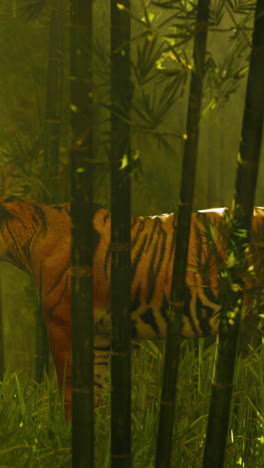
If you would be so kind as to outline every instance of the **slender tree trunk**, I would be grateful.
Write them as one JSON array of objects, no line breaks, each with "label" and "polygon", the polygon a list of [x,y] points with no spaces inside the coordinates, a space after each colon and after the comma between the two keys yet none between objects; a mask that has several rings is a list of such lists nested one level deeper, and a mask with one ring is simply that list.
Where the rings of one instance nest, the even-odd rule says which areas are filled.
[{"label": "slender tree trunk", "polygon": [[240,275],[245,274],[248,267],[246,251],[250,240],[250,233],[260,155],[264,113],[264,0],[257,0],[253,37],[253,41],[247,87],[241,139],[237,168],[230,236],[227,252],[227,259],[226,268],[222,275],[226,286],[221,315],[212,388],[203,464],[203,468],[222,468],[224,464],[226,443],[232,392],[233,380],[243,298],[243,291],[245,286]]},{"label": "slender tree trunk", "polygon": [[184,312],[185,281],[187,257],[195,179],[196,164],[197,158],[200,115],[206,46],[210,0],[199,0],[197,8],[197,16],[193,55],[195,67],[191,77],[189,103],[187,117],[187,136],[184,147],[183,163],[177,232],[176,239],[176,249],[174,261],[169,312],[169,320],[167,328],[167,334],[162,392],[161,401],[159,427],[155,468],[168,468],[170,464],[172,448],[172,441],[177,378],[178,374],[183,310]]},{"label": "slender tree trunk", "polygon": [[93,248],[93,174],[94,170],[93,141],[93,93],[92,70],[92,0],[76,0],[72,3],[71,12],[71,61],[70,65],[71,93],[71,114],[73,141],[71,150],[72,192],[71,214],[72,218],[72,467],[77,468],[94,468],[94,411],[93,370],[93,274],[92,270]]},{"label": "slender tree trunk", "polygon": [[56,190],[58,179],[60,139],[62,104],[62,97],[64,72],[64,42],[65,14],[66,4],[65,0],[56,0],[51,11],[51,15],[49,37],[49,53],[48,62],[47,85],[46,110],[45,128],[46,132],[45,137],[45,142],[46,146],[45,151],[45,172],[47,175],[47,180],[44,181],[47,188],[47,193],[45,198],[53,203]]},{"label": "slender tree trunk", "polygon": [[[66,5],[65,0],[56,0],[52,9],[49,30],[49,50],[48,61],[47,84],[46,110],[45,129],[45,156],[42,171],[45,182],[45,190],[42,191],[42,201],[49,203],[52,202],[57,201],[54,188],[57,187],[59,160],[60,134],[61,122],[62,93],[63,81],[64,49],[64,31],[65,9]],[[48,370],[49,354],[49,347],[45,323],[42,315],[38,308],[36,311],[36,341],[35,364],[35,378],[37,382],[41,382],[44,369]]]},{"label": "slender tree trunk", "polygon": [[[112,0],[111,5],[111,206],[112,210],[111,227],[111,300],[112,322],[112,346],[111,369],[112,388],[111,409],[111,468],[129,468],[131,464],[131,367],[130,344],[130,196],[130,127],[129,123],[130,117],[131,86],[130,71],[130,17],[127,11],[118,7],[117,3]],[[129,0],[125,0],[121,4],[129,10],[131,6]]]}]

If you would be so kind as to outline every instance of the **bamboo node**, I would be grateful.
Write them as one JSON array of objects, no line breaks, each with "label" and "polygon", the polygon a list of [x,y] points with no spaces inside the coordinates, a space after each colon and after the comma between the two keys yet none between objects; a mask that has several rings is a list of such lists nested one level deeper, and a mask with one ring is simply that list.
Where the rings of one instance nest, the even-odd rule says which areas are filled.
[{"label": "bamboo node", "polygon": [[[71,146],[70,150],[73,151],[79,152],[80,153],[84,153],[88,151],[89,147],[87,146],[82,145],[82,143],[80,144],[76,144]],[[94,161],[94,159],[91,160]]]},{"label": "bamboo node", "polygon": [[72,392],[76,393],[91,394],[92,388],[94,387],[90,388],[86,387],[82,388],[76,387],[72,387]]},{"label": "bamboo node", "polygon": [[76,277],[91,277],[93,272],[92,269],[92,267],[87,265],[88,266],[84,266],[76,265],[77,266],[72,265],[71,268],[71,276]]},{"label": "bamboo node", "polygon": [[50,62],[59,62],[64,63],[64,57],[49,57],[48,60]]},{"label": "bamboo node", "polygon": [[178,206],[191,206],[191,203],[189,202],[184,202],[180,200],[179,200],[178,204],[180,205]]},{"label": "bamboo node", "polygon": [[165,406],[169,406],[173,407],[174,405],[175,404],[171,401],[165,400],[161,400],[161,402],[160,403]]},{"label": "bamboo node", "polygon": [[61,123],[61,119],[46,119],[46,123],[53,123],[60,124]]},{"label": "bamboo node", "polygon": [[258,166],[258,162],[254,161],[245,160],[241,158],[241,154],[239,152],[237,160],[239,165],[241,166],[248,167],[256,167]]},{"label": "bamboo node", "polygon": [[212,382],[212,386],[213,385],[216,387],[220,388],[233,387],[233,383],[226,383],[220,384],[222,383],[217,383],[217,382],[213,380]]},{"label": "bamboo node", "polygon": [[71,25],[71,29],[79,31],[89,31],[90,29],[90,27],[86,25],[76,24],[77,23]]},{"label": "bamboo node", "polygon": [[114,455],[116,454],[112,454],[112,459],[123,459],[130,458],[130,453],[126,453],[128,454],[120,454],[120,455],[118,454]]},{"label": "bamboo node", "polygon": [[169,300],[168,302],[169,306],[175,307],[177,308],[184,307],[184,300],[178,301],[173,301]]},{"label": "bamboo node", "polygon": [[112,252],[116,252],[129,251],[130,247],[130,243],[124,242],[111,242],[110,247],[110,251]]},{"label": "bamboo node", "polygon": [[128,352],[121,352],[111,351],[111,356],[128,356],[131,354]]}]

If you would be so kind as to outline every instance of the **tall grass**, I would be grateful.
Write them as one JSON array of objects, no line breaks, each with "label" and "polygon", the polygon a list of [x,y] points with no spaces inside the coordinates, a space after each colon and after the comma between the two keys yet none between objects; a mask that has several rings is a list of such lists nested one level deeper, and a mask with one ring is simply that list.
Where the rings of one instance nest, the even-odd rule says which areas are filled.
[{"label": "tall grass", "polygon": [[0,466],[23,468],[37,467],[41,468],[70,466],[71,453],[70,446],[70,428],[65,425],[63,410],[59,398],[55,379],[49,380],[45,374],[43,384],[37,384],[28,381],[21,384],[16,373],[11,374],[7,373],[0,387]]},{"label": "tall grass", "polygon": [[[7,372],[0,389],[0,467],[33,468],[66,468],[71,467],[71,441],[70,426],[66,426],[55,377],[49,378],[45,377],[43,384],[37,384],[27,381],[20,382],[15,373]],[[182,359],[179,376],[179,394],[177,402],[179,418],[177,431],[173,439],[173,466],[180,468],[200,468],[202,464],[202,456],[206,425],[214,351],[214,345],[204,350],[203,346],[204,340],[184,341],[182,347]],[[226,468],[256,468],[264,466],[264,393],[263,374],[264,350],[261,346],[256,350],[248,349],[249,353],[246,358],[238,360],[236,372],[231,423],[231,431],[228,435],[226,462]],[[132,468],[153,468],[158,419],[159,399],[161,387],[163,344],[151,342],[141,342],[139,349],[133,352],[132,431]],[[110,386],[108,380],[104,388],[101,406],[96,411],[96,467],[101,468],[110,468]]]}]

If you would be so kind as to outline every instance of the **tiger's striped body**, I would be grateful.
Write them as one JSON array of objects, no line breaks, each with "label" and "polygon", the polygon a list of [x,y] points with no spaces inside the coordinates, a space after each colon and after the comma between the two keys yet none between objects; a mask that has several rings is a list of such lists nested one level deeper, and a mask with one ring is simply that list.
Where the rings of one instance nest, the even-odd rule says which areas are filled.
[{"label": "tiger's striped body", "polygon": [[[41,305],[47,327],[50,346],[58,377],[60,387],[62,387],[64,368],[66,359],[65,407],[66,413],[71,410],[71,284],[70,261],[71,239],[70,204],[49,206],[8,196],[0,198],[0,259],[8,261],[32,274],[40,297]],[[141,339],[162,338],[166,335],[166,329],[168,318],[168,300],[170,291],[177,222],[177,216],[173,214],[150,217],[136,217],[131,219],[131,262],[132,272],[131,295],[131,317],[134,337]],[[225,241],[221,233],[224,229],[223,210],[208,211],[192,214],[192,219],[186,279],[186,304],[182,332],[182,336],[188,338],[213,334],[217,332],[220,305],[219,270],[225,255]],[[93,220],[94,228],[94,273],[95,375],[95,404],[98,405],[100,394],[109,357],[111,341],[110,290],[110,228],[111,216],[109,211],[100,207],[95,207]],[[253,231],[256,236],[256,245],[263,236],[264,208],[256,208],[253,223]],[[261,247],[254,247],[254,255],[251,261],[261,264],[262,254]],[[213,233],[213,239],[208,236],[208,225]],[[245,290],[246,302],[250,301]]]}]

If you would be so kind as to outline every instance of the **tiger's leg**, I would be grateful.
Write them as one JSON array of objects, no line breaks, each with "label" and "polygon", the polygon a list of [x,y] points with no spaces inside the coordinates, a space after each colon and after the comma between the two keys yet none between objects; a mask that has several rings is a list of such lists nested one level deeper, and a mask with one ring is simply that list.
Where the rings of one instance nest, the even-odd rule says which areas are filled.
[{"label": "tiger's leg", "polygon": [[[71,381],[71,364],[72,360],[71,343],[71,327],[60,324],[56,324],[52,323],[52,326],[48,326],[48,333],[50,346],[57,374],[59,386],[61,391],[64,389],[64,406],[65,416],[68,421],[71,417],[72,398]],[[109,359],[111,344],[111,337],[98,335],[94,337],[94,404],[96,408],[99,405],[101,393]]]},{"label": "tiger's leg", "polygon": [[71,383],[71,365],[72,359],[71,336],[71,327],[69,323],[66,327],[66,324],[57,324],[53,322],[47,323],[49,343],[57,375],[59,387],[61,392],[62,392],[64,388],[64,409],[66,420],[69,420],[71,417],[71,406],[72,402]]},{"label": "tiger's leg", "polygon": [[111,348],[111,337],[103,335],[98,335],[94,337],[94,403],[95,407],[99,406],[101,394],[109,361],[109,359]]},{"label": "tiger's leg", "polygon": [[[97,407],[99,406],[101,394],[109,361],[110,352],[111,348],[111,336],[94,336],[94,406]],[[58,378],[61,390],[63,385],[63,378],[65,374],[65,382],[64,405],[65,414],[67,421],[71,416],[72,399],[71,388],[71,349],[69,348],[64,355],[64,371],[63,373],[59,370]],[[58,360],[58,354],[57,357]]]},{"label": "tiger's leg", "polygon": [[[94,339],[94,408],[99,406],[101,394],[109,361],[111,346],[111,336],[95,336]],[[64,382],[64,408],[66,420],[69,420],[71,416],[72,403],[71,374],[71,347],[64,351],[63,359],[63,372],[61,372],[61,364],[59,367],[58,379],[61,390],[62,390]],[[61,357],[57,355],[57,360]]]}]

